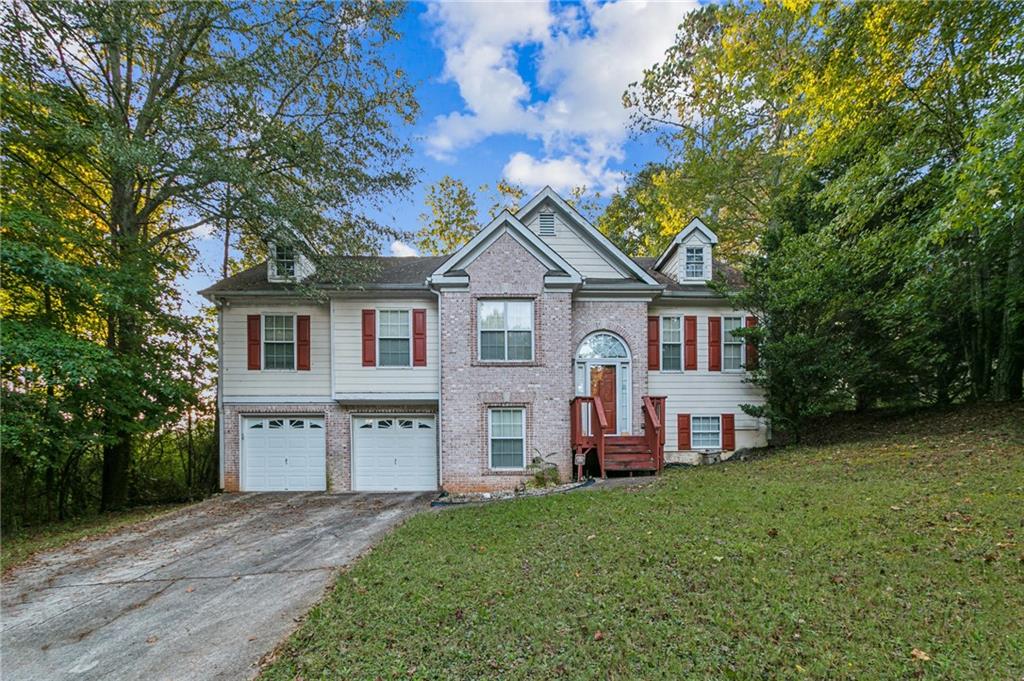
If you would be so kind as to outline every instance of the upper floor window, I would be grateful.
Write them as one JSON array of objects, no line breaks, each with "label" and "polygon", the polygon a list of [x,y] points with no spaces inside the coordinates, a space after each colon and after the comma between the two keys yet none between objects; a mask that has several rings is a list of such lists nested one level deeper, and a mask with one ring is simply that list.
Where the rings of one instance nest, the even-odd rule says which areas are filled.
[{"label": "upper floor window", "polygon": [[534,304],[532,300],[484,300],[479,302],[478,311],[479,358],[484,361],[532,361],[534,354],[533,326],[534,314]]},{"label": "upper floor window", "polygon": [[411,333],[410,314],[409,310],[378,310],[378,366],[387,367],[407,367],[412,365],[411,348]]},{"label": "upper floor window", "polygon": [[295,276],[296,266],[296,260],[294,248],[292,246],[283,244],[274,244],[274,269],[276,277],[291,278]]},{"label": "upper floor window", "polygon": [[723,370],[730,371],[742,370],[743,366],[743,359],[744,343],[742,339],[733,335],[733,331],[743,327],[743,317],[723,317]]},{"label": "upper floor window", "polygon": [[295,340],[295,315],[263,315],[263,368],[270,370],[295,370],[296,345]]},{"label": "upper floor window", "polygon": [[684,275],[686,279],[704,279],[704,248],[701,246],[689,246],[685,248],[685,270]]},{"label": "upper floor window", "polygon": [[682,342],[683,344],[681,317],[662,317],[661,322],[662,326],[661,333],[661,369],[665,371],[682,371]]}]

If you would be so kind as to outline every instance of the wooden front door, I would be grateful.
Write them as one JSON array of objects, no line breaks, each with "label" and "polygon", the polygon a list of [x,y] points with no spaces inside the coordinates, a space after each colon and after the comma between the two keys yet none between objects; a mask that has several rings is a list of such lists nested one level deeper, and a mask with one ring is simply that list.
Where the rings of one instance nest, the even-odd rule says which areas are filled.
[{"label": "wooden front door", "polygon": [[616,402],[617,391],[616,380],[617,367],[613,365],[591,365],[590,370],[590,394],[601,399],[610,432],[618,433]]}]

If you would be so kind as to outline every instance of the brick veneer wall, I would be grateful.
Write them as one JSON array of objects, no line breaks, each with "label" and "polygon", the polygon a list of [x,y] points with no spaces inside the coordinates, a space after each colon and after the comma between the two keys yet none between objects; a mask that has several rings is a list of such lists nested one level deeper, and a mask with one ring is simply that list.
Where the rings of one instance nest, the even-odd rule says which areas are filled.
[{"label": "brick veneer wall", "polygon": [[574,358],[576,350],[585,337],[597,331],[610,331],[618,335],[627,343],[631,358],[632,380],[632,433],[637,434],[642,433],[643,419],[641,409],[643,396],[647,394],[647,303],[626,301],[619,302],[578,300],[573,302],[573,327],[571,352]]},{"label": "brick veneer wall", "polygon": [[325,420],[327,474],[328,492],[345,492],[351,490],[351,415],[356,414],[415,414],[436,413],[436,407],[428,405],[345,406],[332,402],[327,403],[296,404],[225,404],[223,416],[224,432],[224,490],[228,492],[240,492],[240,424],[242,416],[269,416],[279,414],[300,414],[310,416],[323,416]]},{"label": "brick veneer wall", "polygon": [[[573,391],[572,300],[569,292],[544,292],[542,283],[547,270],[514,239],[505,233],[466,268],[470,282],[468,289],[443,291],[441,304],[442,402],[442,487],[457,492],[512,489],[529,477],[524,472],[490,470],[488,455],[488,406],[520,406],[526,409],[526,445],[527,462],[539,454],[557,464],[560,476],[566,480],[571,473],[568,406]],[[480,297],[529,297],[535,301],[535,361],[494,365],[477,361],[476,308]]]}]

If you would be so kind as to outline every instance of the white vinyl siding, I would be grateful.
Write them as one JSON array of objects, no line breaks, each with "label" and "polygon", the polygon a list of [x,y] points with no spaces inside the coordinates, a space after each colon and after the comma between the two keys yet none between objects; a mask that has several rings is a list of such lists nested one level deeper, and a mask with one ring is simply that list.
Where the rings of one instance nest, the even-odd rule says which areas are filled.
[{"label": "white vinyl siding", "polygon": [[660,370],[665,371],[682,371],[683,335],[682,318],[678,316],[661,317],[661,355]]},{"label": "white vinyl siding", "polygon": [[724,306],[710,306],[656,303],[650,307],[649,314],[663,316],[682,316],[691,315],[697,317],[697,370],[681,372],[649,371],[646,394],[666,396],[666,452],[677,452],[677,414],[690,414],[692,419],[696,416],[735,413],[737,448],[765,445],[767,431],[763,422],[748,415],[740,408],[741,404],[764,405],[763,393],[757,386],[747,382],[747,372],[708,371],[708,316],[746,316]]},{"label": "white vinyl siding", "polygon": [[722,370],[727,371],[742,371],[744,362],[744,341],[738,337],[733,336],[732,331],[743,327],[743,317],[728,316],[723,318],[722,327]]},{"label": "white vinyl siding", "polygon": [[262,366],[264,370],[296,370],[296,324],[294,315],[263,315],[262,320]]},{"label": "white vinyl siding", "polygon": [[494,469],[520,469],[525,467],[525,408],[491,408],[489,412],[489,453],[490,467]]},{"label": "white vinyl siding", "polygon": [[408,367],[412,365],[412,334],[409,310],[389,310],[383,309],[377,311],[377,364],[381,367]]},{"label": "white vinyl siding", "polygon": [[[310,398],[315,397],[330,398],[330,380],[329,315],[327,305],[310,304],[308,300],[285,301],[251,300],[236,301],[222,309],[222,360],[223,366],[222,387],[225,400],[242,397],[280,397],[284,402],[290,397]],[[248,346],[247,319],[248,315],[280,315],[290,317],[305,315],[310,316],[310,371],[266,370],[248,370]],[[261,318],[261,355],[264,355],[264,323]]]},{"label": "white vinyl siding", "polygon": [[614,279],[632,276],[619,265],[611,263],[603,256],[587,241],[561,219],[561,215],[557,213],[553,215],[553,235],[541,232],[540,213],[536,211],[524,225],[540,237],[554,250],[585,277]]},{"label": "white vinyl siding", "polygon": [[694,449],[721,449],[721,435],[720,416],[693,416],[691,419],[691,447]]},{"label": "white vinyl siding", "polygon": [[481,361],[532,361],[534,356],[533,339],[534,304],[532,300],[480,300],[478,304],[478,356]]},{"label": "white vinyl siding", "polygon": [[[333,299],[334,388],[336,394],[379,394],[383,397],[390,393],[412,394],[435,399],[438,392],[438,318],[436,297],[426,298],[399,298],[387,300],[340,298]],[[363,309],[376,309],[378,317],[384,310],[405,310],[426,309],[427,347],[427,366],[383,370],[376,366],[363,367],[362,362],[362,313]]]}]

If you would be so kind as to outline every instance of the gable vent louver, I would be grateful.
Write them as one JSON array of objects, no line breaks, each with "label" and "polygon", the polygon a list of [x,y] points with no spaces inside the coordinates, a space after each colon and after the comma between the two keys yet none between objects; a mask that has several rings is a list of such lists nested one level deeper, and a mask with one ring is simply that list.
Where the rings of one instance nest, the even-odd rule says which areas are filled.
[{"label": "gable vent louver", "polygon": [[539,236],[555,236],[555,230],[554,215],[551,213],[542,213],[539,217]]}]

